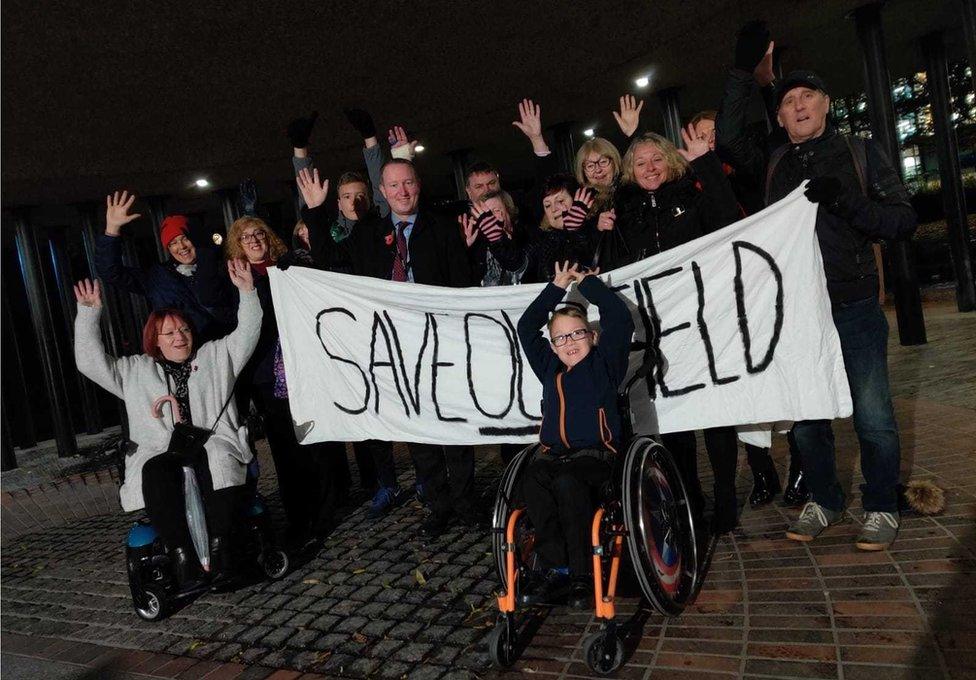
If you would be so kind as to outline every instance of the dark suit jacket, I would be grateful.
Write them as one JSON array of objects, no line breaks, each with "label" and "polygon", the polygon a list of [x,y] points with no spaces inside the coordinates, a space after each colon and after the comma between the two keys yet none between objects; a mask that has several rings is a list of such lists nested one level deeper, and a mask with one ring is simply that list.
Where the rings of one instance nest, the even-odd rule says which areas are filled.
[{"label": "dark suit jacket", "polygon": [[[354,274],[389,280],[392,274],[394,254],[393,236],[395,232],[392,215],[384,218],[373,214],[356,223],[348,237],[336,244],[327,227],[327,212],[324,205],[316,208],[304,208],[301,213],[309,231],[310,246],[313,259],[330,270],[349,271]],[[421,207],[408,241],[409,261],[415,283],[452,287],[464,287],[477,285],[472,279],[466,247],[458,226]]]}]

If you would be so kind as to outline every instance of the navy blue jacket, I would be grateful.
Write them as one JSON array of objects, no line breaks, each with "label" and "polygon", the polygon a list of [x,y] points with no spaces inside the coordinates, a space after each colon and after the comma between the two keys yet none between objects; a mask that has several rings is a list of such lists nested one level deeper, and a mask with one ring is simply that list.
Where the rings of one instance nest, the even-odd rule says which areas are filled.
[{"label": "navy blue jacket", "polygon": [[629,352],[634,326],[631,314],[622,299],[595,276],[586,276],[579,285],[580,292],[599,309],[601,329],[597,344],[583,360],[572,368],[567,368],[555,354],[548,340],[540,329],[547,323],[549,315],[562,300],[566,290],[550,283],[525,311],[518,323],[518,335],[528,361],[543,387],[542,422],[540,429],[540,442],[557,455],[585,448],[605,449],[616,453],[620,444],[620,418],[617,408],[617,392],[627,373]]},{"label": "navy blue jacket", "polygon": [[95,262],[98,275],[106,285],[116,287],[127,292],[144,296],[153,311],[170,308],[186,314],[200,342],[222,337],[235,328],[238,298],[236,289],[231,284],[219,254],[214,248],[196,246],[197,268],[193,276],[185,276],[176,271],[176,264],[172,261],[143,268],[124,266],[122,256],[122,238],[101,234],[96,237]]}]

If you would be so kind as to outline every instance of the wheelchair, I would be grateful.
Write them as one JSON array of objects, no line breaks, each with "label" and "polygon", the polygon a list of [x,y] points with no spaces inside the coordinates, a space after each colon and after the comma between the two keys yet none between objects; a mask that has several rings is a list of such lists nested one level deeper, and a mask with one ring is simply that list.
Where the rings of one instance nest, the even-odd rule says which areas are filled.
[{"label": "wheelchair", "polygon": [[[177,585],[170,560],[168,548],[147,517],[143,517],[136,521],[128,532],[125,549],[128,579],[134,610],[139,617],[147,621],[159,621],[170,613],[178,601],[198,595],[211,589],[206,579],[196,587],[181,590]],[[276,545],[269,511],[264,500],[257,491],[258,465],[256,457],[248,466],[244,487],[248,498],[242,520],[235,523],[231,536],[231,545],[236,547],[232,555],[244,569],[258,569],[268,579],[277,580],[285,576],[289,568],[288,554]],[[124,482],[126,441],[120,440],[117,463],[120,481]],[[194,547],[204,573],[209,572],[209,558]]]},{"label": "wheelchair", "polygon": [[[623,664],[624,644],[615,620],[615,597],[625,542],[641,592],[654,609],[667,617],[679,616],[697,591],[700,567],[695,515],[678,469],[669,452],[653,437],[633,434],[630,418],[629,393],[633,385],[647,373],[645,369],[632,376],[618,396],[623,426],[624,455],[616,458],[613,474],[594,513],[591,526],[595,616],[600,622],[600,630],[587,638],[582,652],[589,669],[600,676],[614,673]],[[541,449],[538,443],[525,448],[510,461],[502,475],[495,502],[493,517],[492,551],[503,587],[497,597],[499,612],[498,621],[488,637],[488,652],[494,668],[504,669],[514,665],[520,650],[517,608],[520,582],[538,568],[534,548],[534,531],[521,498],[521,476]]]}]

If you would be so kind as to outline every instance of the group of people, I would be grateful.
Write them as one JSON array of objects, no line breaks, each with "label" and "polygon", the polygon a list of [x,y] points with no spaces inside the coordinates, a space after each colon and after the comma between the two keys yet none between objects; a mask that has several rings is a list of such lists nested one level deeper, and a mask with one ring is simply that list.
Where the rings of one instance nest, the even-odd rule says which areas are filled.
[{"label": "group of people", "polygon": [[[96,243],[97,270],[103,284],[145,296],[154,310],[144,330],[144,355],[121,358],[106,356],[97,334],[98,285],[79,283],[76,352],[78,370],[126,401],[132,444],[121,494],[125,511],[144,507],[179,563],[187,563],[188,541],[173,486],[174,467],[165,461],[174,421],[213,429],[200,470],[217,570],[226,569],[227,524],[254,453],[239,416],[252,410],[260,415],[277,472],[290,546],[298,550],[329,531],[334,508],[343,503],[352,481],[343,443],[300,445],[291,417],[285,372],[267,275],[269,267],[303,266],[395,281],[453,287],[549,283],[521,320],[517,332],[529,363],[543,385],[543,413],[541,452],[529,465],[524,492],[537,537],[538,553],[548,574],[527,597],[572,591],[575,603],[587,598],[586,523],[574,520],[606,477],[619,445],[619,419],[614,396],[623,378],[633,325],[621,301],[592,274],[624,266],[711,233],[781,198],[808,179],[805,196],[818,205],[817,230],[832,307],[853,397],[855,426],[861,448],[865,521],[856,545],[867,550],[885,549],[898,530],[899,441],[888,387],[886,349],[888,327],[880,305],[876,241],[910,237],[916,218],[892,163],[873,142],[840,133],[830,121],[828,87],[811,71],[794,71],[780,81],[773,76],[771,38],[763,22],[751,22],[740,31],[720,107],[694,115],[682,131],[682,146],[641,127],[642,102],[625,94],[614,114],[620,134],[588,139],[576,153],[573,173],[561,173],[546,141],[539,104],[525,98],[513,125],[530,143],[537,174],[533,189],[518,200],[504,189],[501,172],[486,162],[473,163],[465,174],[466,201],[457,215],[434,210],[422,200],[423,184],[412,161],[415,144],[401,127],[390,128],[386,150],[368,112],[349,109],[344,114],[362,139],[366,172],[345,171],[331,189],[308,153],[317,114],[296,119],[286,127],[303,208],[289,248],[261,218],[247,214],[228,229],[222,253],[192,240],[186,217],[171,215],[161,223],[160,238],[172,259],[144,270],[123,266],[119,238],[121,227],[139,216],[131,212],[135,197],[123,192],[107,197],[106,232]],[[418,482],[410,490],[399,485],[391,442],[365,441],[353,445],[362,487],[374,492],[368,513],[377,518],[415,495],[429,511],[419,531],[436,537],[456,521],[478,527],[482,510],[473,503],[474,454],[471,447],[407,444]],[[782,490],[786,504],[804,507],[785,535],[808,542],[842,517],[845,499],[836,477],[831,422],[803,421],[791,431],[789,478],[783,488],[767,448],[745,447],[755,482],[748,501],[754,506],[770,503]],[[719,427],[701,433],[715,478],[709,526],[718,534],[737,526],[736,473],[738,446],[734,428]],[[696,462],[697,433],[684,431],[661,437],[680,469],[697,516],[706,515]],[[599,338],[580,311],[555,307],[572,281],[600,309],[604,327]],[[167,420],[149,414],[154,399],[172,394],[178,406]],[[768,114],[765,124],[751,124],[746,113],[759,98]],[[500,455],[507,462],[521,447],[502,444]]]}]

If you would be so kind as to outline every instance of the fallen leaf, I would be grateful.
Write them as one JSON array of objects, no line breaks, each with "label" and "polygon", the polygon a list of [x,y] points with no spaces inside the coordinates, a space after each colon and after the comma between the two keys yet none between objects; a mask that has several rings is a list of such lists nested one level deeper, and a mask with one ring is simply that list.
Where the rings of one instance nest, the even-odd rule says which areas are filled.
[{"label": "fallen leaf", "polygon": [[427,580],[422,572],[418,568],[413,571],[413,575],[417,583],[422,586],[426,585]]},{"label": "fallen leaf", "polygon": [[320,579],[311,578],[310,578],[303,580],[303,584],[315,585],[320,583]]},{"label": "fallen leaf", "polygon": [[361,574],[366,572],[366,568],[358,568],[360,569],[353,570],[352,574],[356,575]]}]

